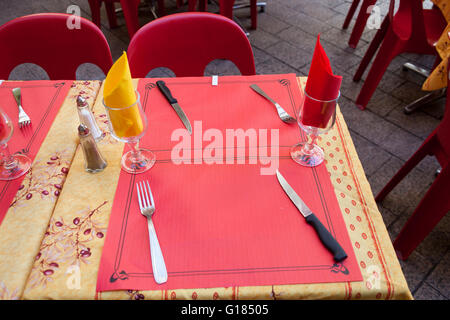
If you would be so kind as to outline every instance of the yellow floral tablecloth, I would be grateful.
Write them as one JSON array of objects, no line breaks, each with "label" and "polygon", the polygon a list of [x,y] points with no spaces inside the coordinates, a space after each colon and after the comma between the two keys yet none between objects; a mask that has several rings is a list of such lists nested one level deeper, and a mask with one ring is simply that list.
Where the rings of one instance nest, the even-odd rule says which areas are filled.
[{"label": "yellow floral tablecloth", "polygon": [[[101,83],[96,81],[74,82],[33,164],[33,170],[50,170],[40,164],[57,153],[59,159],[54,169],[68,168],[67,175],[55,182],[61,187],[60,195],[47,202],[37,197],[14,210],[9,210],[0,228],[0,299],[7,299],[413,299],[411,295],[382,218],[373,197],[371,189],[359,160],[343,117],[339,110],[335,127],[319,139],[319,144],[324,148],[326,156],[325,163],[330,175],[364,280],[360,282],[263,286],[257,287],[239,287],[145,291],[132,290],[96,293],[97,274],[112,205],[120,171],[120,160],[124,144],[113,139],[107,132],[107,122],[102,100]],[[92,106],[99,125],[108,134],[98,145],[108,162],[108,166],[102,173],[90,174],[84,171],[83,151],[79,148],[75,129],[78,123],[75,102],[76,96],[82,91]],[[304,85],[307,78],[299,78],[299,84]]]},{"label": "yellow floral tablecloth", "polygon": [[432,91],[440,89],[447,87],[447,75],[448,59],[450,55],[450,0],[431,0],[435,5],[439,7],[443,15],[448,23],[447,26],[436,44],[436,49],[439,55],[442,60],[440,64],[434,69],[424,83],[423,82],[422,90],[427,91]]}]

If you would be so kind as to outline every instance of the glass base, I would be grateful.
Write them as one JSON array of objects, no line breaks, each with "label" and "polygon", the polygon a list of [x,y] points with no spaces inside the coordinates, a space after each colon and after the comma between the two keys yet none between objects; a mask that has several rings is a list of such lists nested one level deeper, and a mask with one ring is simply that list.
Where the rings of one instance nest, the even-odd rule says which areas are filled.
[{"label": "glass base", "polygon": [[16,154],[12,156],[14,160],[13,164],[6,166],[5,162],[0,163],[0,180],[13,180],[18,178],[22,176],[28,172],[31,167],[32,160],[25,155],[21,154]]},{"label": "glass base", "polygon": [[291,149],[291,156],[294,161],[304,166],[311,167],[317,166],[323,162],[324,158],[324,153],[322,149],[318,145],[314,144],[312,149],[308,151],[303,150],[306,143],[300,143],[295,145]]},{"label": "glass base", "polygon": [[156,160],[156,156],[150,150],[144,149],[138,149],[139,155],[137,159],[132,151],[130,151],[124,154],[121,161],[121,166],[123,170],[129,173],[136,174],[142,173],[148,171],[154,164]]}]

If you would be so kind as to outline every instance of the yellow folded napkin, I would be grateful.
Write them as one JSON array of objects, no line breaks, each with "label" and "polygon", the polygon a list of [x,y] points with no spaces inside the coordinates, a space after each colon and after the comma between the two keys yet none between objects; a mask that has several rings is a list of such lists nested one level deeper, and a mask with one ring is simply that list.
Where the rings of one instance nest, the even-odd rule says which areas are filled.
[{"label": "yellow folded napkin", "polygon": [[133,105],[137,100],[128,63],[126,52],[124,52],[122,56],[116,61],[109,71],[105,80],[103,95],[106,106],[116,110],[109,110],[109,117],[114,130],[115,135],[120,138],[138,136],[143,130],[143,124],[137,104]]}]

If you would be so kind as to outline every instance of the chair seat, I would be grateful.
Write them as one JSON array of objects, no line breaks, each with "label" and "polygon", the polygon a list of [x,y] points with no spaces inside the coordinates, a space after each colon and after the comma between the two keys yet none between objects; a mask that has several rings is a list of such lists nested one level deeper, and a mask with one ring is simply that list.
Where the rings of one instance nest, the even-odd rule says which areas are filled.
[{"label": "chair seat", "polygon": [[438,9],[434,10],[428,10],[424,11],[424,17],[427,36],[430,45],[434,45],[439,39],[442,34],[442,30],[444,30],[447,24],[447,23],[441,13]]},{"label": "chair seat", "polygon": [[[438,9],[432,9],[428,10],[423,10],[424,25],[428,43],[433,46],[437,41],[441,35],[443,30],[447,24],[444,18],[441,13]],[[399,38],[406,41],[411,38],[411,34],[412,30],[410,20],[410,14],[406,11],[402,11],[397,13],[394,17],[393,28],[395,32]]]}]

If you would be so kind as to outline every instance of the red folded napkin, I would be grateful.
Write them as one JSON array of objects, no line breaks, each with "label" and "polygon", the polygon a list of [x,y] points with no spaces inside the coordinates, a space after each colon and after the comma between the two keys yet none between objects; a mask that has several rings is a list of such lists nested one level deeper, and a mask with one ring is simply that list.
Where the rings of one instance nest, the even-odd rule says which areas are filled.
[{"label": "red folded napkin", "polygon": [[[316,45],[311,64],[305,89],[306,94],[313,99],[327,101],[335,99],[338,97],[342,76],[334,75],[328,58],[323,48],[320,43],[320,33],[318,36]],[[335,103],[330,103],[326,104],[310,99],[306,95],[301,120],[304,125],[322,128],[326,126],[335,109]]]},{"label": "red folded napkin", "polygon": [[7,138],[8,134],[6,121],[5,120],[3,116],[0,116],[0,141],[2,141]]}]

